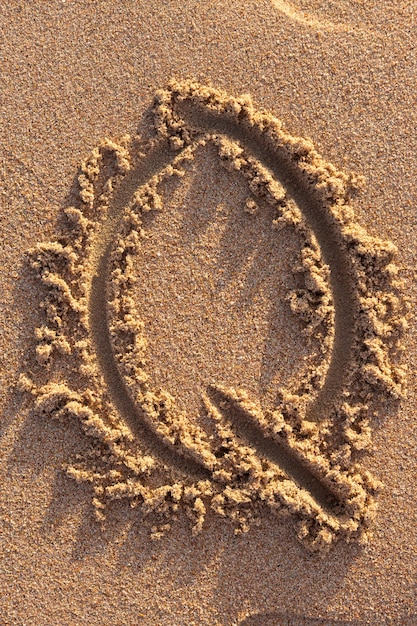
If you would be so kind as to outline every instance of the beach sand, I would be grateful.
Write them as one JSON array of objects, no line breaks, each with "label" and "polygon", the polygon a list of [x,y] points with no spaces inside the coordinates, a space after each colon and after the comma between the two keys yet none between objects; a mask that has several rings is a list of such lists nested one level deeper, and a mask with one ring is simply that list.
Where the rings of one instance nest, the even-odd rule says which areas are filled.
[{"label": "beach sand", "polygon": [[[1,17],[1,333],[1,513],[0,624],[124,625],[417,624],[415,361],[417,342],[414,320],[417,223],[415,181],[416,74],[414,3],[343,0],[262,0],[250,2],[67,2],[9,2]],[[410,304],[403,354],[394,355],[397,345],[374,311],[398,333],[405,318],[404,300]],[[280,401],[283,418],[278,435],[264,420]],[[290,296],[296,292],[311,304],[303,319]],[[371,382],[367,340],[379,339]],[[366,416],[349,431],[346,425],[353,408]],[[65,251],[43,247],[65,232]],[[400,364],[408,365],[406,397],[401,395]],[[100,275],[100,258],[114,271],[111,280]],[[216,139],[207,136],[207,121],[214,112]],[[360,312],[348,303],[360,293],[364,304]],[[320,320],[310,335],[305,333],[306,320]],[[247,153],[237,155],[235,141],[247,142]],[[343,512],[327,500],[344,496]],[[149,184],[130,206],[139,182]],[[281,164],[264,171],[271,153]],[[386,314],[384,292],[394,293]],[[48,335],[51,319],[63,327]],[[231,426],[221,415],[236,411]],[[270,227],[283,214],[284,228]]]}]

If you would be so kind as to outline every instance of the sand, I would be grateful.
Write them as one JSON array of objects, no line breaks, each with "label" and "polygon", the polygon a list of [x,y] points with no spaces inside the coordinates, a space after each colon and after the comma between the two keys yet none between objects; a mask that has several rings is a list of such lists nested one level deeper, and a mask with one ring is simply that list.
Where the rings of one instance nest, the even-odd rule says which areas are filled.
[{"label": "sand", "polygon": [[413,3],[291,2],[271,1],[253,3],[162,3],[150,9],[146,4],[11,3],[2,19],[2,321],[2,521],[1,618],[4,624],[408,624],[416,623],[414,364],[415,233],[414,178],[415,77]]}]

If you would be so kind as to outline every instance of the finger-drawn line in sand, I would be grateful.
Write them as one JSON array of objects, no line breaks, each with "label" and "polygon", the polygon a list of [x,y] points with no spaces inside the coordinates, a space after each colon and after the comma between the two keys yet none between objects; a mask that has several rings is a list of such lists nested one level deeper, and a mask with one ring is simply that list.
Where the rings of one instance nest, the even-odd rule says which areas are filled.
[{"label": "finger-drawn line in sand", "polygon": [[346,620],[330,618],[315,618],[294,614],[275,612],[269,612],[267,613],[258,613],[250,616],[239,622],[240,623],[235,622],[232,626],[275,626],[278,624],[284,624],[302,626],[321,626],[325,623],[332,626],[360,626],[357,620]]},{"label": "finger-drawn line in sand", "polygon": [[[344,33],[353,32],[356,34],[361,33],[374,34],[367,29],[359,28],[350,24],[342,22],[337,23],[324,18],[314,16],[314,14],[304,11],[298,8],[292,3],[285,0],[270,0],[273,6],[283,14],[293,21],[294,21],[303,26],[320,30],[337,33]],[[377,32],[374,36],[378,36]]]},{"label": "finger-drawn line in sand", "polygon": [[[360,451],[370,445],[370,420],[374,395],[399,398],[404,388],[404,370],[398,363],[406,315],[392,244],[370,237],[355,221],[349,198],[359,181],[323,160],[308,140],[290,136],[270,113],[255,110],[248,95],[236,98],[197,83],[172,81],[167,89],[157,93],[153,109],[156,138],[145,145],[140,138],[123,138],[119,144],[105,140],[82,165],[79,180],[79,204],[65,209],[69,228],[55,241],[37,245],[30,253],[31,264],[48,290],[43,302],[47,323],[36,330],[38,363],[50,369],[50,381],[37,386],[31,376],[21,376],[21,387],[34,394],[36,411],[63,419],[76,417],[92,440],[91,454],[83,461],[68,465],[67,471],[75,480],[91,482],[97,518],[103,519],[107,502],[124,497],[134,506],[164,515],[164,523],[151,529],[156,538],[165,532],[180,506],[194,519],[193,533],[201,531],[208,509],[235,522],[237,532],[246,530],[263,507],[293,517],[299,539],[314,550],[326,548],[339,538],[365,540],[374,511],[378,483],[358,462]],[[213,383],[202,396],[207,414],[212,420],[216,435],[210,435],[178,406],[173,396],[163,389],[152,389],[146,367],[146,332],[131,295],[136,254],[147,241],[143,218],[146,213],[163,210],[159,187],[170,176],[183,176],[185,163],[193,160],[198,146],[215,145],[221,164],[240,173],[248,191],[247,210],[262,197],[277,213],[270,227],[295,229],[302,243],[298,267],[304,278],[304,287],[288,294],[289,307],[305,322],[305,332],[317,349],[307,372],[290,389],[280,389],[281,402],[272,410],[264,411],[244,391]],[[54,378],[52,364],[70,353],[82,379],[75,389],[62,377]]]}]

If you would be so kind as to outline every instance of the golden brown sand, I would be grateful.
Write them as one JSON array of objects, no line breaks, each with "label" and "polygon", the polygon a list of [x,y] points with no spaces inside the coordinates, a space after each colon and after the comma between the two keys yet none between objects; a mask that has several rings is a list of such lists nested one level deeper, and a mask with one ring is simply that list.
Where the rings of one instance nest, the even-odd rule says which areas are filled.
[{"label": "golden brown sand", "polygon": [[411,623],[416,619],[415,542],[414,328],[406,304],[414,299],[413,125],[412,6],[347,2],[274,2],[248,4],[164,3],[157,7],[101,4],[99,10],[83,3],[12,4],[4,18],[4,94],[2,150],[2,374],[3,526],[2,614],[5,624],[256,624]]}]

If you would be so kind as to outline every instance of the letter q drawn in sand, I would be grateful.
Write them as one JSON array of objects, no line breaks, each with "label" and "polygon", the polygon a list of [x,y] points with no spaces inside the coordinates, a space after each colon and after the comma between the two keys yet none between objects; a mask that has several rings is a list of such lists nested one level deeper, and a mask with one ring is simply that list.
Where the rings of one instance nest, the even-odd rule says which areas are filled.
[{"label": "letter q drawn in sand", "polygon": [[[78,179],[79,191],[73,205],[64,209],[68,224],[55,241],[39,244],[29,252],[30,263],[47,289],[42,304],[46,322],[36,330],[36,357],[47,383],[35,384],[36,372],[21,376],[21,387],[33,394],[37,413],[63,419],[76,418],[92,441],[89,455],[67,466],[67,473],[76,480],[90,482],[97,519],[104,520],[107,502],[124,498],[147,514],[155,510],[165,522],[151,528],[154,538],[166,532],[177,511],[183,508],[193,521],[193,533],[201,532],[208,510],[233,521],[237,532],[245,532],[265,508],[293,519],[298,537],[311,550],[324,550],[338,539],[365,541],[375,509],[374,497],[379,483],[364,469],[363,450],[370,445],[372,404],[374,396],[400,398],[404,387],[404,372],[399,362],[406,313],[392,244],[369,236],[355,221],[350,199],[358,181],[323,160],[310,141],[289,135],[270,113],[255,110],[248,95],[236,98],[196,82],[173,82],[156,94],[153,109],[155,136],[150,140],[124,137],[118,144],[105,139],[82,164]],[[297,270],[303,277],[303,287],[286,295],[293,314],[300,316],[310,341],[319,347],[313,360],[291,388],[279,390],[279,402],[269,411],[243,390],[214,383],[203,392],[204,408],[213,428],[210,434],[179,406],[171,393],[152,387],[146,361],[146,327],[139,317],[132,291],[136,256],[146,242],[144,215],[163,210],[160,185],[171,176],[182,178],[185,166],[202,146],[212,146],[224,168],[238,173],[248,193],[246,210],[251,211],[258,201],[273,209],[272,229],[292,228],[301,242]]]}]

